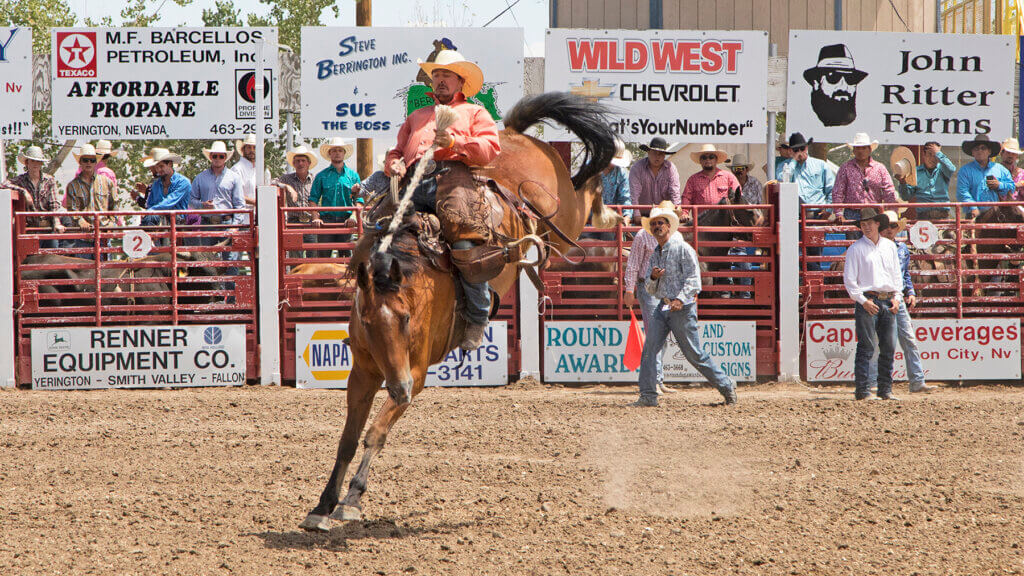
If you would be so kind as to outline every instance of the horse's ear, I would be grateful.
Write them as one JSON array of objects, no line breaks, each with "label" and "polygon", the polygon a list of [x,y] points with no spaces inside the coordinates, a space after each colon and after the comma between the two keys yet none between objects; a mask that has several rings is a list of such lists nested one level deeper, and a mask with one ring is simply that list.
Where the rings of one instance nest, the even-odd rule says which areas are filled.
[{"label": "horse's ear", "polygon": [[730,204],[740,204],[742,199],[741,190],[740,188],[736,188],[731,191],[730,196]]},{"label": "horse's ear", "polygon": [[356,270],[356,278],[358,287],[365,293],[371,293],[371,283],[367,264],[365,261],[359,263]]},{"label": "horse's ear", "polygon": [[400,265],[397,259],[392,259],[391,264],[389,270],[389,277],[390,281],[396,285],[400,285],[402,281],[402,274],[401,270]]}]

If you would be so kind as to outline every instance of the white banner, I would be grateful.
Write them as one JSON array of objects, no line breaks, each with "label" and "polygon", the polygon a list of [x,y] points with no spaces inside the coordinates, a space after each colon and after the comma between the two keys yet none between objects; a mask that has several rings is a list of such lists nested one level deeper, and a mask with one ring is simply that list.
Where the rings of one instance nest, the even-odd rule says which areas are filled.
[{"label": "white banner", "polygon": [[497,122],[523,96],[523,31],[518,28],[397,28],[375,27],[302,27],[302,69],[301,73],[303,134],[308,137],[383,138],[395,139],[408,113],[434,103],[426,94],[430,89],[417,61],[433,61],[435,53],[442,48],[454,49],[481,67],[484,77],[483,89],[469,101],[485,107]]},{"label": "white banner", "polygon": [[[913,319],[913,325],[926,380],[1017,380],[1021,378],[1021,353],[1020,322],[1019,318],[986,318],[982,319]],[[807,321],[805,378],[810,381],[854,381],[856,345],[856,332],[853,320],[833,321]],[[895,346],[893,376],[895,381],[907,381],[907,372],[902,349],[897,339]]]},{"label": "white banner", "polygon": [[151,139],[222,139],[237,138],[256,129],[255,91],[256,43],[263,40],[265,133],[270,136],[277,130],[277,32],[275,28],[54,28],[52,32],[52,62],[53,136],[60,139],[91,139],[95,137],[124,140]]},{"label": "white banner", "polygon": [[246,379],[246,341],[244,325],[169,325],[165,326],[74,327],[33,329],[31,333],[32,368],[32,389],[51,390],[217,386],[242,385]]},{"label": "white banner", "polygon": [[1017,37],[1000,35],[929,34],[798,30],[790,32],[786,133],[801,132],[808,138],[831,143],[852,141],[855,132],[865,132],[883,144],[919,144],[933,140],[943,145],[959,145],[976,134],[988,134],[995,142],[1012,135],[1015,43]]},{"label": "white banner", "polygon": [[[545,50],[545,90],[572,92],[609,106],[614,114],[613,128],[624,141],[647,143],[652,137],[661,135],[670,141],[699,142],[737,142],[764,143],[767,123],[767,92],[768,34],[761,31],[607,30],[555,28],[547,31]],[[545,131],[546,140],[568,139],[568,133],[557,129],[554,134]]]},{"label": "white banner", "polygon": [[32,138],[32,29],[25,27],[0,27],[0,139],[14,140]]},{"label": "white banner", "polygon": [[[296,388],[346,388],[353,361],[350,348],[342,341],[349,336],[347,323],[296,324]],[[491,321],[486,331],[482,346],[469,354],[458,350],[449,353],[444,360],[429,369],[425,386],[467,387],[472,386],[502,386],[508,383],[507,321]]]},{"label": "white banner", "polygon": [[[544,325],[544,358],[543,381],[548,382],[637,382],[639,371],[630,372],[622,363],[629,329],[629,321],[546,321]],[[736,381],[756,381],[756,323],[737,321],[698,321],[698,332],[702,348],[725,373]],[[664,353],[664,379],[668,382],[703,381],[703,376],[687,361],[670,333]]]}]

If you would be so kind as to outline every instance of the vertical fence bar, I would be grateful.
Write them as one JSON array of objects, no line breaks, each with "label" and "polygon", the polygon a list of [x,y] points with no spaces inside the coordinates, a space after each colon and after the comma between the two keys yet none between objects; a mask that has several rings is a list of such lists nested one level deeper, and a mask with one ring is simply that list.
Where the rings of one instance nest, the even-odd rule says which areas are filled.
[{"label": "vertical fence bar", "polygon": [[[531,376],[540,380],[541,342],[545,336],[541,332],[538,312],[539,308],[539,292],[532,282],[519,280],[518,284],[519,288],[519,315],[518,319],[520,342],[520,378]],[[533,245],[526,255],[526,259],[533,260],[540,256],[537,248]]]},{"label": "vertical fence bar", "polygon": [[799,297],[800,275],[800,243],[801,215],[799,203],[799,186],[794,183],[779,183],[779,214],[777,256],[779,269],[778,276],[779,352],[779,372],[778,376],[780,381],[796,381],[800,379],[800,314]]},{"label": "vertical fence bar", "polygon": [[280,343],[283,338],[280,328],[280,317],[278,313],[279,293],[279,257],[278,211],[273,209],[277,203],[277,188],[273,186],[261,186],[257,188],[257,205],[264,208],[258,211],[259,256],[258,261],[259,336],[260,383],[265,385],[274,384],[281,385],[281,347]]},{"label": "vertical fence bar", "polygon": [[15,346],[15,318],[14,283],[13,204],[10,191],[5,191],[0,197],[0,245],[4,246],[0,250],[0,297],[3,303],[0,307],[0,387],[12,387],[16,385]]}]

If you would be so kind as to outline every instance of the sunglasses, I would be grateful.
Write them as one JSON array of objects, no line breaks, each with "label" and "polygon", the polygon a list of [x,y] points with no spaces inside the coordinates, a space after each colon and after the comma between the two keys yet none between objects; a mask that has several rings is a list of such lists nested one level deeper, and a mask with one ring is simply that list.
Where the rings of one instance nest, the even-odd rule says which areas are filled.
[{"label": "sunglasses", "polygon": [[849,83],[848,79],[851,75],[846,73],[840,72],[829,72],[822,77],[831,84],[837,84],[841,80],[845,81]]},{"label": "sunglasses", "polygon": [[790,149],[795,153],[801,152],[806,150],[808,148],[805,146],[801,146],[799,147],[795,147]]},{"label": "sunglasses", "polygon": [[735,173],[742,173],[746,172],[747,169],[744,167],[735,167],[731,170]]},{"label": "sunglasses", "polygon": [[668,223],[660,219],[654,221],[652,221],[648,224],[652,228],[668,227]]},{"label": "sunglasses", "polygon": [[92,164],[97,162],[98,161],[94,158],[80,158],[80,163],[88,164]]},{"label": "sunglasses", "polygon": [[700,160],[712,160],[717,159],[718,156],[714,154],[704,154],[699,157]]},{"label": "sunglasses", "polygon": [[226,154],[210,154],[210,158],[213,159],[222,159],[226,158]]}]

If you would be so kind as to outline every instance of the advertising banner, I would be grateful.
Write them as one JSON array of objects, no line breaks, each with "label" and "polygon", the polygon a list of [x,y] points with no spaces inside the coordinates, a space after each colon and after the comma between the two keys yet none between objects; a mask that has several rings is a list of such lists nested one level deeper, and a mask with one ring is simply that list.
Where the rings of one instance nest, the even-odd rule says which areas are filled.
[{"label": "advertising banner", "polygon": [[1015,39],[1010,36],[795,30],[790,32],[786,133],[800,132],[820,142],[851,142],[856,132],[865,132],[883,144],[922,144],[927,141],[936,141],[943,145],[957,145],[977,134],[985,134],[997,142],[1012,135]]},{"label": "advertising banner", "polygon": [[277,130],[277,32],[275,28],[54,28],[52,32],[52,75],[53,136],[60,139],[91,139],[95,137],[124,140],[151,139],[218,139],[237,138],[256,130],[255,90],[256,44],[263,41],[265,133],[269,136]]},{"label": "advertising banner", "polygon": [[32,373],[32,388],[46,390],[219,386],[243,385],[247,377],[245,325],[168,325],[163,326],[72,327],[33,329],[31,333]]},{"label": "advertising banner", "polygon": [[[352,356],[350,348],[344,341],[348,336],[348,323],[296,324],[296,388],[346,388],[349,375],[352,369]],[[467,353],[457,350],[450,352],[442,362],[431,367],[428,373],[425,386],[469,387],[474,386],[502,386],[508,383],[507,321],[491,321],[486,331],[482,346],[475,351]]]},{"label": "advertising banner", "polygon": [[23,27],[6,27],[0,27],[0,138],[9,140],[31,138],[32,134],[32,29]]},{"label": "advertising banner", "polygon": [[418,61],[432,62],[441,49],[455,50],[480,67],[483,73],[483,88],[468,101],[483,106],[500,127],[500,119],[523,96],[523,31],[518,28],[406,28],[364,27],[303,27],[301,71],[303,134],[309,137],[382,138],[395,139],[402,124],[409,113],[434,103],[429,96],[429,77],[419,68]]},{"label": "advertising banner", "polygon": [[[914,319],[913,327],[927,380],[1017,380],[1021,378],[1021,353],[1020,320],[1016,318],[985,318],[981,319]],[[806,322],[806,381],[854,381],[854,365],[856,349],[856,332],[853,320],[833,321],[813,321]],[[895,381],[907,381],[905,361],[901,347],[896,341],[893,375]]]},{"label": "advertising banner", "polygon": [[[629,327],[629,321],[546,321],[544,325],[544,357],[543,380],[549,382],[637,382],[639,371],[630,371],[622,364]],[[699,321],[698,333],[704,350],[725,373],[736,381],[756,381],[756,322],[728,321]],[[687,360],[670,333],[663,356],[665,382],[700,381],[704,379]]]},{"label": "advertising banner", "polygon": [[[670,141],[764,143],[767,122],[768,34],[763,31],[604,30],[555,28],[547,31],[545,50],[545,90],[550,91],[568,91],[611,107],[614,119],[613,128],[625,142],[645,142],[660,135]],[[545,140],[574,139],[567,132],[545,128]]]}]

